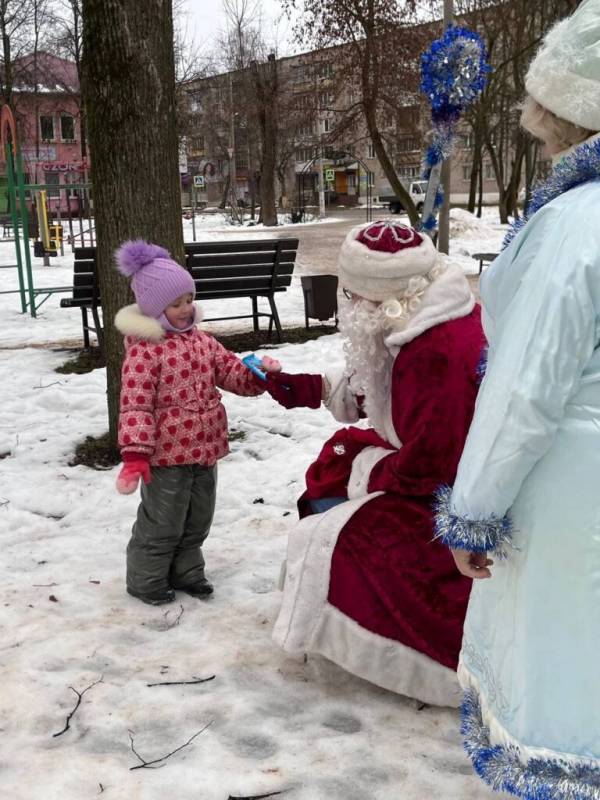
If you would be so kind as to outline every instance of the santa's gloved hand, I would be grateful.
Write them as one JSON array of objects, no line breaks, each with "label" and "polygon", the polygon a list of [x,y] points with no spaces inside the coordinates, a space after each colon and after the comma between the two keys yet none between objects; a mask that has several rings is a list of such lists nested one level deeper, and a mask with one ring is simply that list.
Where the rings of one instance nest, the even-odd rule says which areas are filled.
[{"label": "santa's gloved hand", "polygon": [[268,372],[266,382],[266,391],[281,405],[287,409],[298,407],[318,408],[321,404],[323,388],[323,380],[321,375],[315,374],[290,374],[282,372]]},{"label": "santa's gloved hand", "polygon": [[118,492],[122,494],[130,494],[136,491],[141,477],[146,485],[151,481],[151,471],[148,457],[144,454],[138,453],[127,452],[122,454],[123,465],[117,477],[116,486]]}]

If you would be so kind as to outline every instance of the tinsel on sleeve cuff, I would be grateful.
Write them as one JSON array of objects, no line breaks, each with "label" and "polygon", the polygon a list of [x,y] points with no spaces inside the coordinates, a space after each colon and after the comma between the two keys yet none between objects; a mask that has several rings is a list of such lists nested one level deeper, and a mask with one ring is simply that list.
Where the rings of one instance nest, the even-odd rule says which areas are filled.
[{"label": "tinsel on sleeve cuff", "polygon": [[508,516],[501,518],[494,516],[481,520],[471,520],[454,513],[451,509],[451,502],[452,488],[448,486],[442,486],[436,491],[434,508],[435,514],[435,529],[436,537],[451,548],[462,549],[472,552],[489,552],[494,551],[500,557],[504,557],[507,546],[511,543],[511,522]]}]

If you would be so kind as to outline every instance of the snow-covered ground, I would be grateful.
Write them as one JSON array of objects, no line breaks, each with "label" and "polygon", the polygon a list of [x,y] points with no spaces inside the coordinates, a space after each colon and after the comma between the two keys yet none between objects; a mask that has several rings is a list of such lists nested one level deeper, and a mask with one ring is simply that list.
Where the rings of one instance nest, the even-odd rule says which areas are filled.
[{"label": "snow-covered ground", "polygon": [[[53,371],[71,354],[57,349],[27,345],[80,338],[79,313],[57,309],[58,299],[51,298],[36,321],[18,314],[17,296],[0,296],[0,538],[2,573],[0,589],[0,781],[2,796],[14,800],[82,800],[102,795],[110,800],[225,800],[277,792],[292,800],[489,800],[494,795],[476,779],[460,744],[457,711],[417,707],[416,703],[363,682],[320,658],[292,658],[282,653],[269,636],[280,603],[277,580],[305,469],[338,424],[323,410],[285,411],[268,398],[225,397],[231,428],[242,433],[219,468],[219,495],[214,525],[205,549],[207,571],[217,587],[214,598],[204,603],[180,594],[173,606],[151,609],[124,593],[124,553],[137,503],[136,496],[119,496],[114,488],[116,470],[100,471],[68,466],[75,442],[106,430],[105,371],[65,376]],[[316,371],[341,358],[340,336],[332,335],[300,345],[281,345],[276,354],[288,371]],[[302,297],[297,282],[279,304],[285,325],[302,320]],[[453,247],[492,249],[503,235],[490,224],[472,240],[465,235]],[[188,746],[168,759],[160,769],[130,770],[140,763],[131,750],[130,734],[137,752],[149,762],[174,750],[208,725]],[[37,269],[36,281],[69,282],[71,268],[66,257],[58,266]],[[77,699],[70,687],[81,692],[94,681],[64,734],[57,736]],[[189,681],[213,676],[211,681],[195,685],[147,686],[166,681]],[[6,244],[2,244],[0,258],[6,264]]]}]

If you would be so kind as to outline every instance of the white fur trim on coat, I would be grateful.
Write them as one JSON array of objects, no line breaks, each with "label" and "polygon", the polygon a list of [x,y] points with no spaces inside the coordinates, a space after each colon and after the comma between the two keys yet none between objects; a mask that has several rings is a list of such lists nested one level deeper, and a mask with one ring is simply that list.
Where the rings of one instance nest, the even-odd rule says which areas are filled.
[{"label": "white fur trim on coat", "polygon": [[338,274],[340,286],[360,296],[375,302],[379,302],[391,297],[396,297],[408,287],[409,279],[414,276],[427,275],[436,264],[438,254],[431,239],[423,233],[421,245],[392,253],[371,250],[364,244],[355,239],[366,226],[361,225],[351,229],[341,247],[338,263]]},{"label": "white fur trim on coat", "polygon": [[399,642],[369,631],[328,603],[322,615],[319,627],[313,639],[314,650],[353,674],[390,691],[436,706],[458,708],[462,702],[462,693],[455,672],[426,655]]},{"label": "white fur trim on coat", "polygon": [[353,460],[347,491],[349,499],[359,498],[368,494],[368,486],[372,470],[378,462],[387,456],[391,455],[394,451],[381,447],[371,446],[362,450]]},{"label": "white fur trim on coat", "polygon": [[398,642],[368,631],[328,603],[331,561],[339,534],[351,517],[369,500],[384,493],[378,492],[336,506],[326,512],[310,516],[297,523],[288,538],[287,564],[281,609],[273,631],[274,640],[288,652],[319,653],[351,672],[389,690],[435,705],[457,707],[460,703],[461,694],[455,672],[421,653]]},{"label": "white fur trim on coat", "polygon": [[[120,309],[115,316],[115,325],[119,332],[125,336],[132,336],[141,339],[147,339],[151,341],[160,341],[165,335],[165,331],[157,319],[146,315],[142,312],[137,304],[131,304]],[[196,305],[196,322],[200,322],[202,315],[201,310]]]}]

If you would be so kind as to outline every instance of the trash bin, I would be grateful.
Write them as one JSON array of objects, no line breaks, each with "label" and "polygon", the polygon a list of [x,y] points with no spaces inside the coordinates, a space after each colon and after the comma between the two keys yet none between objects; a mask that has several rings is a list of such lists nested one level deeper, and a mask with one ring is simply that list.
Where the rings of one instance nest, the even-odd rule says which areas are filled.
[{"label": "trash bin", "polygon": [[302,276],[301,281],[304,298],[305,316],[305,327],[309,329],[309,319],[317,319],[322,322],[334,318],[337,326],[337,297],[338,277],[334,275],[316,275],[314,276]]}]

